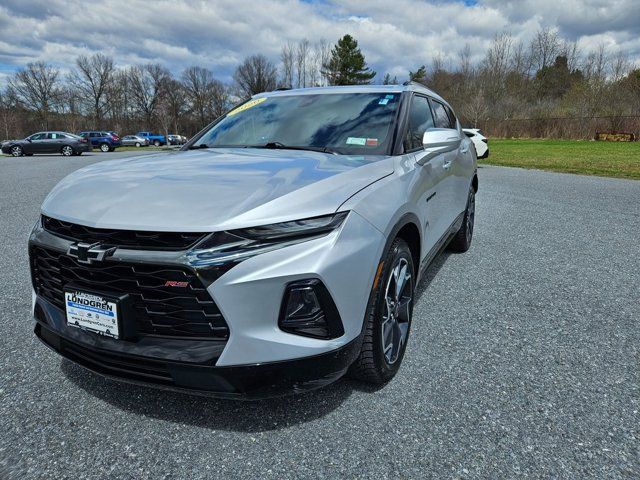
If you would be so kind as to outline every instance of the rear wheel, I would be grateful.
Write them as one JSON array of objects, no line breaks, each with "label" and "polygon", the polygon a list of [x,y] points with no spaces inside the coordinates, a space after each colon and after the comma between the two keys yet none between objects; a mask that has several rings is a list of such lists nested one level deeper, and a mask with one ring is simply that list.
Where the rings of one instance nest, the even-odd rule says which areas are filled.
[{"label": "rear wheel", "polygon": [[102,143],[99,148],[100,148],[101,151],[106,153],[110,151],[110,146],[106,143]]},{"label": "rear wheel", "polygon": [[382,270],[374,287],[373,304],[368,307],[363,342],[359,356],[350,369],[350,376],[356,379],[375,384],[382,384],[390,380],[397,373],[403,358],[407,343],[412,317],[415,274],[411,252],[406,242],[398,237],[393,243],[382,261]]},{"label": "rear wheel", "polygon": [[18,145],[14,146],[13,146],[10,151],[12,156],[17,157],[19,157],[23,155],[24,153],[23,148]]},{"label": "rear wheel", "polygon": [[61,152],[63,156],[71,156],[74,154],[74,150],[71,146],[67,145],[66,145],[62,147]]},{"label": "rear wheel", "polygon": [[154,146],[157,147],[161,146],[161,144],[159,140],[155,140],[153,143]]},{"label": "rear wheel", "polygon": [[449,250],[460,253],[466,252],[470,247],[472,241],[475,216],[475,191],[472,185],[470,189],[468,199],[467,206],[464,214],[462,226],[461,227],[452,240],[449,245]]}]

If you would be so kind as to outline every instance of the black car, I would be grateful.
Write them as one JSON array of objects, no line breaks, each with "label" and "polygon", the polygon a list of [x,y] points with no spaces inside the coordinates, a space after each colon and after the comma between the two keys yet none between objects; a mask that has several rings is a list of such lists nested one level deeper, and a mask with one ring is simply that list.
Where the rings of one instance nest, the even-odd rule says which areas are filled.
[{"label": "black car", "polygon": [[27,155],[49,153],[59,153],[65,156],[79,155],[85,152],[91,151],[91,145],[87,139],[67,132],[52,131],[48,132],[38,132],[24,139],[8,141],[2,145],[2,153],[9,154],[16,157]]}]

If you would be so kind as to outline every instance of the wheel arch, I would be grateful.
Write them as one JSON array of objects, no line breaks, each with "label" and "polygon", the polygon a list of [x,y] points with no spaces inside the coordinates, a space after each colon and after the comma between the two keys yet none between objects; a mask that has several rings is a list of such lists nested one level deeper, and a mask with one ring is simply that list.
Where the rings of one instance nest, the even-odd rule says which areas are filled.
[{"label": "wheel arch", "polygon": [[478,184],[478,180],[477,173],[474,173],[474,175],[472,181],[472,186],[474,190],[475,194],[476,192],[477,194],[479,185]]},{"label": "wheel arch", "polygon": [[389,247],[396,238],[401,238],[407,243],[412,254],[415,274],[418,274],[420,265],[422,240],[419,226],[420,224],[418,217],[412,213],[406,213],[395,224],[387,238],[387,239],[384,251],[386,253]]}]

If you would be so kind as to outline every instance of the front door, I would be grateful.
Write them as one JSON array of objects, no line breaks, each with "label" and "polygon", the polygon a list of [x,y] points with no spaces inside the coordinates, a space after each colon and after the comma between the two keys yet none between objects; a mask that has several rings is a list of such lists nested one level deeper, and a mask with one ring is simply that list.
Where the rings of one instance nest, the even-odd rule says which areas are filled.
[{"label": "front door", "polygon": [[418,211],[421,217],[423,244],[423,255],[428,253],[444,234],[448,227],[447,220],[443,214],[443,200],[444,196],[443,187],[444,181],[448,174],[444,164],[445,160],[444,155],[439,155],[431,159],[422,165],[417,164],[426,154],[423,144],[424,133],[430,128],[434,128],[434,121],[427,97],[414,94],[411,100],[405,137],[403,141],[405,152],[412,153],[415,170],[415,179],[413,189],[414,201],[419,207]]}]

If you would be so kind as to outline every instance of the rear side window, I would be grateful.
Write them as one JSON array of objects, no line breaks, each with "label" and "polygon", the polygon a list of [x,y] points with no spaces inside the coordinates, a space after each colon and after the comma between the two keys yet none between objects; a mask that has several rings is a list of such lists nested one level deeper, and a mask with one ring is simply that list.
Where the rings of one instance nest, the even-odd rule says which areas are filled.
[{"label": "rear side window", "polygon": [[90,135],[90,137],[94,137],[93,138],[101,136],[100,135],[100,134],[96,132],[91,132]]},{"label": "rear side window", "polygon": [[423,137],[426,130],[430,128],[434,127],[434,121],[427,98],[415,95],[412,98],[409,113],[408,123],[404,143],[404,147],[405,151],[409,151],[414,150],[423,146]]},{"label": "rear side window", "polygon": [[446,110],[444,105],[436,101],[432,100],[432,104],[435,120],[435,124],[437,128],[447,128],[451,129],[455,128],[455,120],[449,117]]}]

